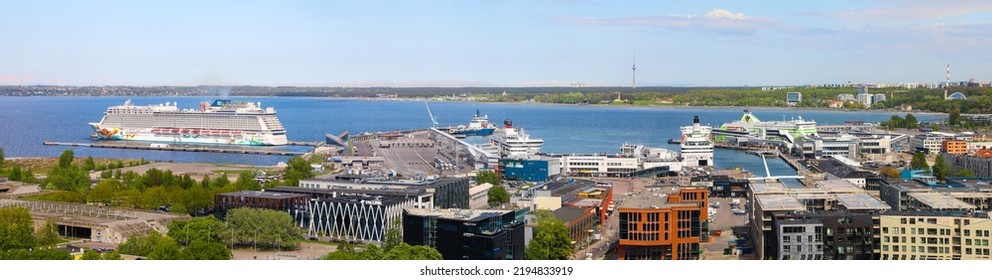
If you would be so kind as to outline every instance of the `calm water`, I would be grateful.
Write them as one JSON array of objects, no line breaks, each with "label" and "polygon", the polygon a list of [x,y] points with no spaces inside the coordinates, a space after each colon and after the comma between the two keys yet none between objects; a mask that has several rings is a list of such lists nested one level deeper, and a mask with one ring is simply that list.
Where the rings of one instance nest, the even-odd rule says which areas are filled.
[{"label": "calm water", "polygon": [[[741,118],[742,110],[733,108],[649,108],[446,102],[430,102],[430,107],[442,126],[466,124],[477,109],[489,116],[490,122],[501,125],[503,119],[510,118],[516,127],[523,127],[531,136],[545,139],[543,151],[550,153],[616,153],[623,142],[676,149],[676,145],[667,144],[668,139],[679,137],[679,127],[690,124],[693,115],[699,115],[702,122],[717,126]],[[67,147],[42,146],[42,141],[87,142],[91,133],[87,123],[99,121],[107,106],[124,104],[125,97],[0,97],[0,145],[5,151],[7,157],[56,156]],[[291,141],[322,141],[324,133],[338,133],[347,129],[354,134],[366,131],[379,131],[428,127],[431,123],[423,101],[376,101],[315,98],[256,97],[235,99],[262,103],[263,107],[275,107]],[[270,165],[288,158],[277,156],[236,155],[226,154],[75,148],[76,156],[143,158],[162,161],[239,163]],[[800,117],[823,124],[840,124],[849,120],[876,122],[889,119],[892,113],[762,109],[753,109],[755,115],[764,120],[779,120]],[[718,150],[715,156],[717,165],[723,167],[741,167],[762,174],[764,169],[757,157],[734,151]],[[202,101],[213,101],[213,97],[142,97],[130,99],[137,105],[179,102],[180,108],[194,108]],[[780,160],[769,160],[772,175],[794,174],[793,170]],[[921,121],[939,119],[941,115],[918,115]],[[302,147],[280,147],[275,149],[298,149]],[[470,138],[470,142],[480,142],[485,140]]]}]

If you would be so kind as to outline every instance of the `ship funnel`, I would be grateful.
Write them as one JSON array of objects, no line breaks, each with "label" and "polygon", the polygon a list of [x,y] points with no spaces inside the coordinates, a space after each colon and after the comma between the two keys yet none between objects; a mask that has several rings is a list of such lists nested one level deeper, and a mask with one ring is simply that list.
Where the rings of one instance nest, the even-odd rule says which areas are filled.
[{"label": "ship funnel", "polygon": [[510,119],[504,119],[504,128],[511,128],[513,127],[512,122]]},{"label": "ship funnel", "polygon": [[698,124],[700,122],[699,119],[698,115],[695,115],[693,121],[694,124]]}]

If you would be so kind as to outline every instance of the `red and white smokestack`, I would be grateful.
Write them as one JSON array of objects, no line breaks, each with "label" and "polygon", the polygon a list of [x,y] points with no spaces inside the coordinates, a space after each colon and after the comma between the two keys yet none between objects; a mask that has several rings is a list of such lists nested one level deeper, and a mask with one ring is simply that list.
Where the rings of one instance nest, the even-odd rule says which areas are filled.
[{"label": "red and white smokestack", "polygon": [[513,127],[512,125],[512,121],[509,119],[505,119],[504,122],[504,128],[505,128],[509,129]]}]

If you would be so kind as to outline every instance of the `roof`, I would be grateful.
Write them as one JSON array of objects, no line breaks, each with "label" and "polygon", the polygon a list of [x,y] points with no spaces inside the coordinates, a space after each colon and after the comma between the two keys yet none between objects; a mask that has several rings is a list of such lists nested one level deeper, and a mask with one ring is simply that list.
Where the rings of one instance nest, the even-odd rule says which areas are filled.
[{"label": "roof", "polygon": [[754,197],[763,211],[803,211],[807,209],[795,198],[787,195],[777,194],[770,194],[766,195],[761,195]]},{"label": "roof", "polygon": [[939,210],[940,209],[975,209],[975,206],[944,193],[924,192],[917,193],[909,193],[909,196],[930,208]]},{"label": "roof", "polygon": [[785,193],[790,189],[780,182],[766,182],[764,183],[751,183],[750,185],[754,194],[773,193]]},{"label": "roof", "polygon": [[514,211],[510,210],[502,210],[488,209],[482,210],[460,209],[429,209],[409,208],[404,210],[408,215],[421,216],[436,216],[440,218],[464,221],[479,221],[490,217],[503,215]]},{"label": "roof", "polygon": [[569,224],[570,222],[578,220],[588,216],[594,214],[594,210],[588,208],[572,207],[562,207],[552,212],[554,216],[565,223],[565,224]]},{"label": "roof", "polygon": [[818,165],[821,170],[832,175],[843,178],[865,178],[875,176],[875,174],[867,171],[859,170],[855,168],[845,164],[836,159],[830,159],[826,160],[820,160]]},{"label": "roof", "polygon": [[474,195],[482,192],[486,192],[494,186],[490,183],[484,183],[470,188],[469,193],[470,195]]},{"label": "roof", "polygon": [[965,95],[963,93],[959,92],[954,92],[947,97],[947,99],[952,100],[965,100],[967,99]]},{"label": "roof", "polygon": [[848,181],[844,180],[825,180],[821,181],[817,181],[815,184],[817,188],[828,191],[832,193],[839,193],[850,192],[863,193],[864,190],[856,186],[852,183]]},{"label": "roof", "polygon": [[674,194],[675,190],[665,187],[667,188],[646,188],[641,190],[626,197],[620,207],[621,208],[648,209],[646,208],[670,208],[671,206],[682,205],[697,205],[693,202],[670,203],[668,200],[668,195]]},{"label": "roof", "polygon": [[307,197],[307,194],[289,193],[282,192],[264,191],[255,191],[243,190],[245,191],[240,191],[224,193],[218,195],[225,196],[245,197],[256,198],[281,199],[287,199],[303,197]]},{"label": "roof", "polygon": [[836,197],[840,205],[849,210],[887,210],[892,208],[885,203],[870,195],[866,194],[837,194]]}]

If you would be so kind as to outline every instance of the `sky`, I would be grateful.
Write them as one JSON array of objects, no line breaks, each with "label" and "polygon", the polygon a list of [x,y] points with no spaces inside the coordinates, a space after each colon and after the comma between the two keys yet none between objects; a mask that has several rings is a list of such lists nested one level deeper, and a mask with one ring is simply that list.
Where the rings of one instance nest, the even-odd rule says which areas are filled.
[{"label": "sky", "polygon": [[191,85],[460,87],[465,86],[631,86],[635,60],[637,86],[740,86],[920,82],[935,83],[945,79],[945,65],[952,65],[951,80],[992,81],[988,66],[992,56],[992,1],[844,0],[816,1],[605,1],[594,0],[368,1],[48,1],[0,1],[0,85]]}]

